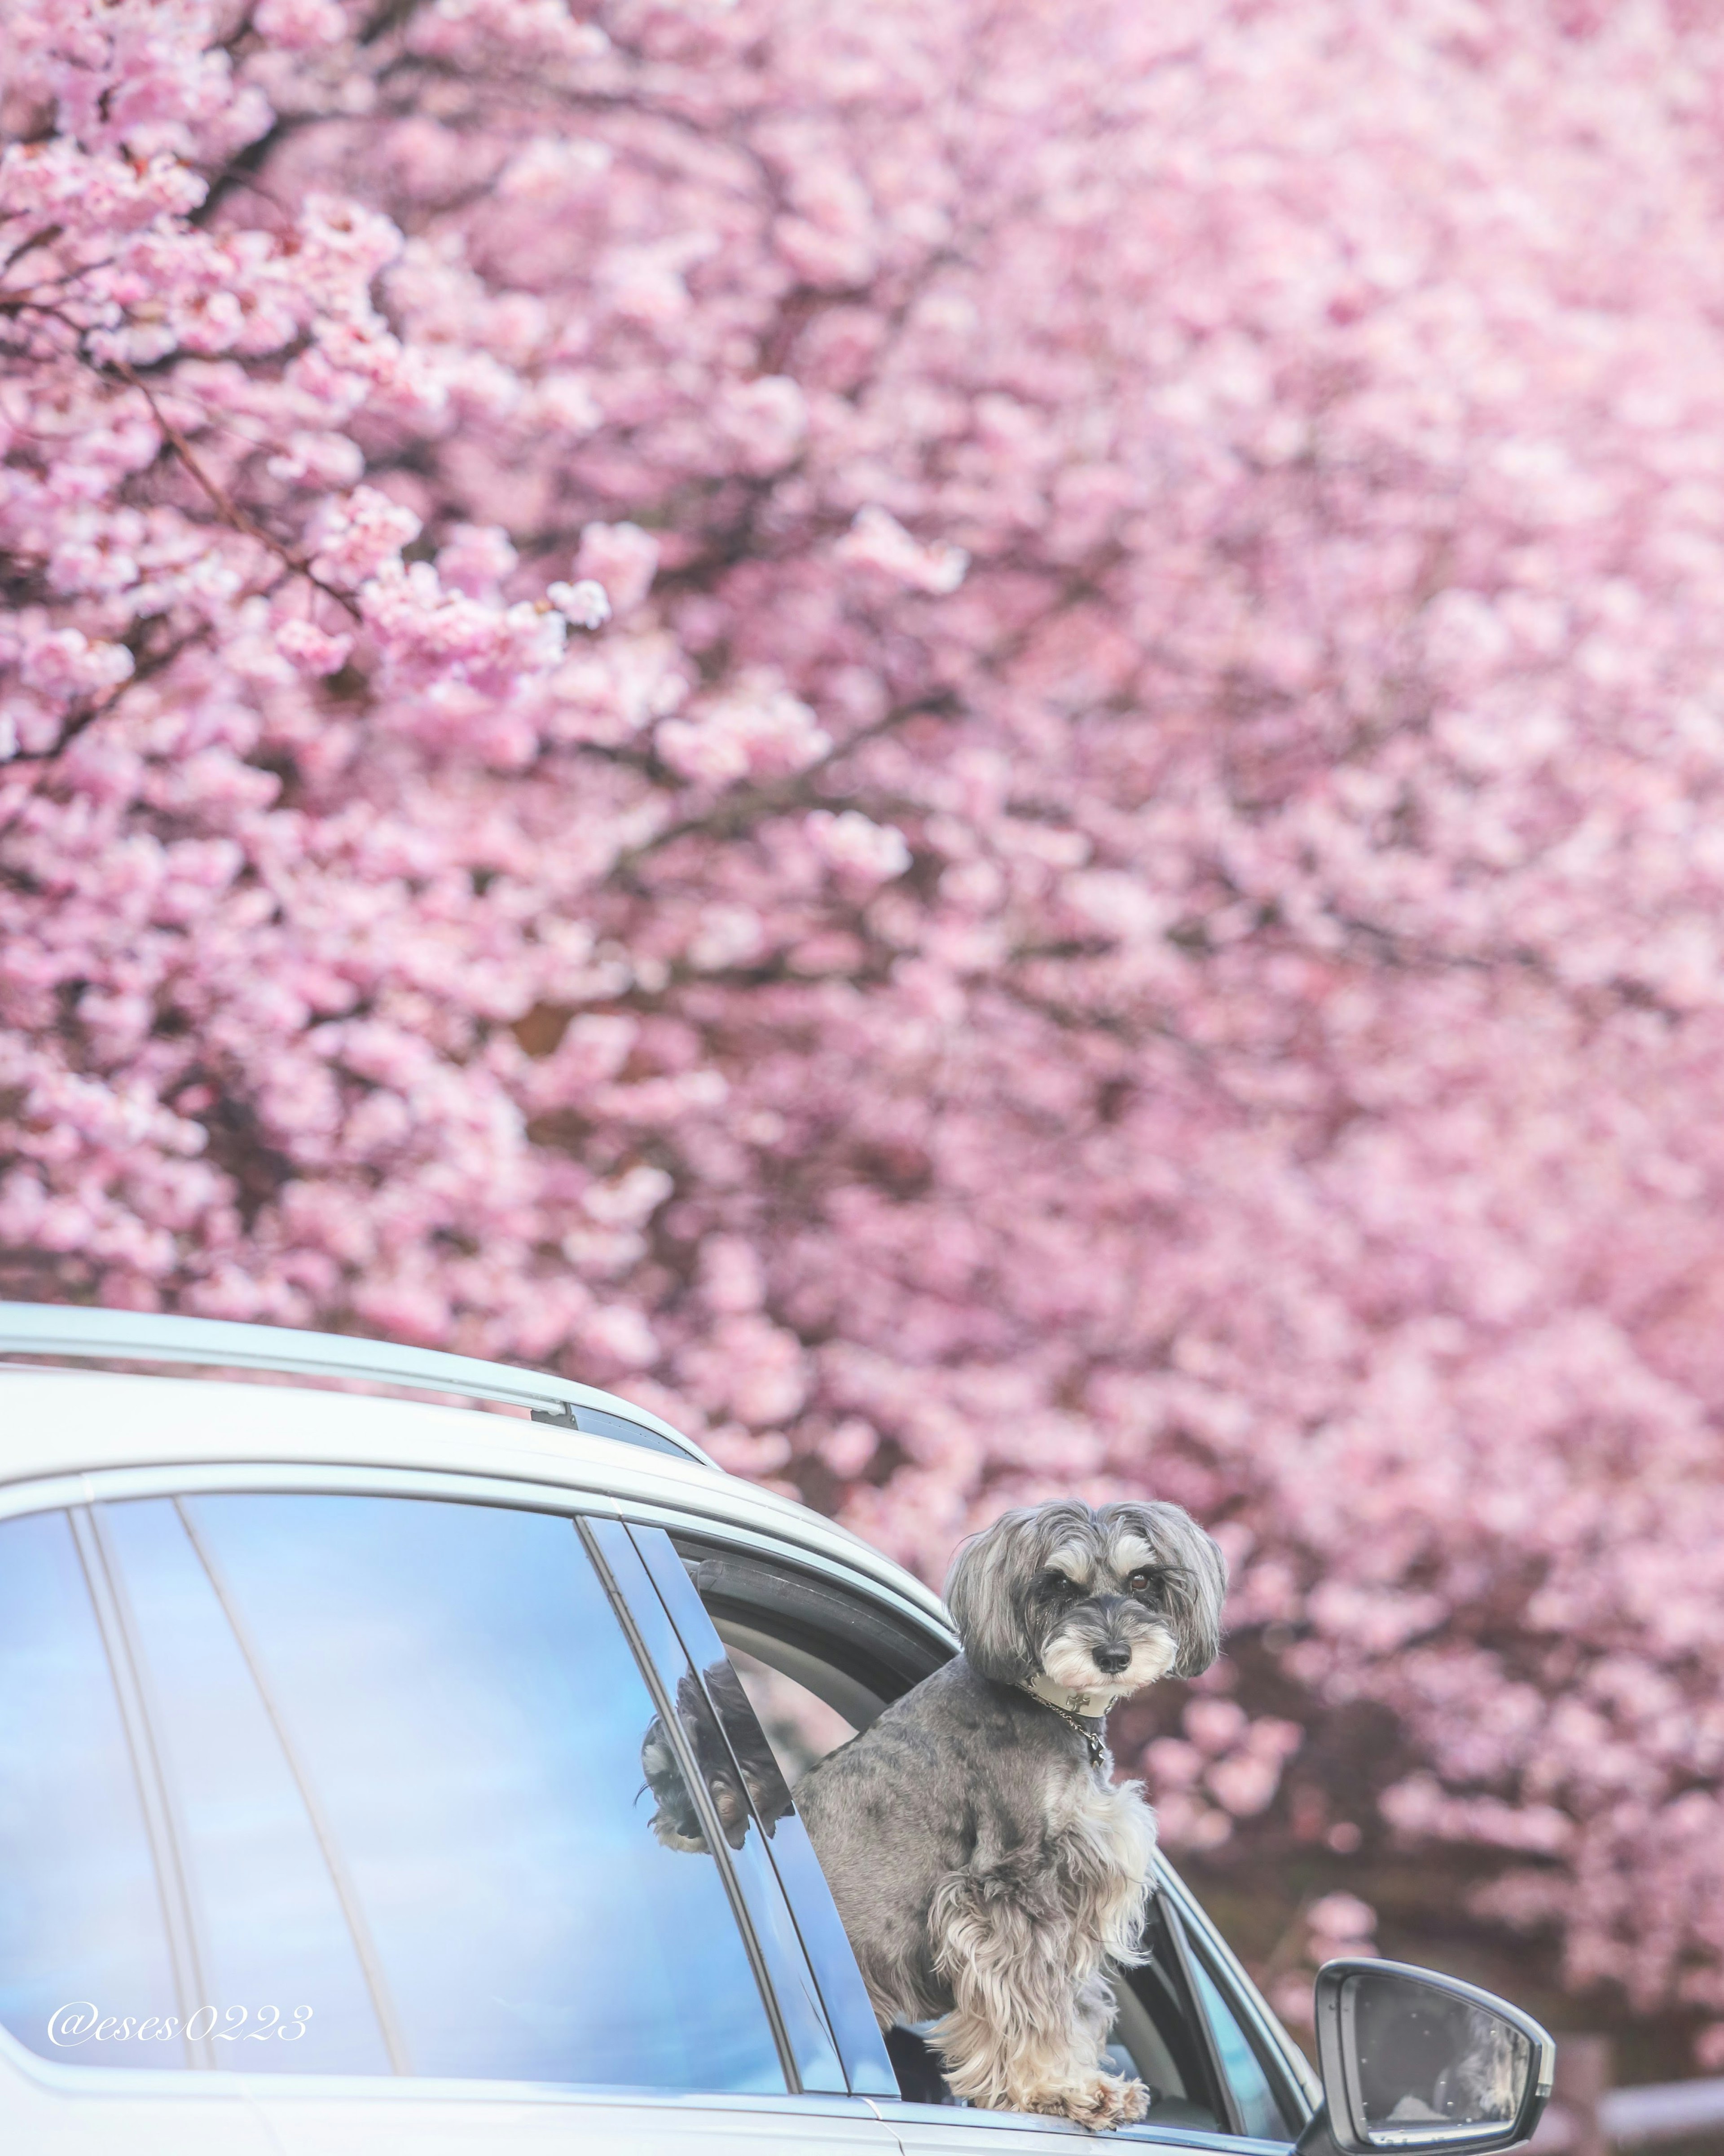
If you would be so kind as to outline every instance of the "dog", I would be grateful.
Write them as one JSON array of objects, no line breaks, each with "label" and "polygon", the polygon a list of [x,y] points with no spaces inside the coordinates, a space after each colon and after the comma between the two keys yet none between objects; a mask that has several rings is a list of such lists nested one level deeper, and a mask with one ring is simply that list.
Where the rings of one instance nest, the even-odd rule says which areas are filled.
[{"label": "dog", "polygon": [[977,2106],[1061,2116],[1095,2129],[1135,2123],[1150,2102],[1142,2083],[1104,2071],[1103,2051],[1115,2014],[1111,1969],[1135,1965],[1151,1885],[1154,1819],[1138,1784],[1114,1784],[1101,1726],[1112,1704],[1162,1677],[1196,1676],[1219,1654],[1227,1565],[1216,1543],[1177,1505],[1058,1502],[1010,1512],[960,1549],[947,1584],[947,1599],[963,1650],[803,1777],[795,1794],[883,2027],[938,2020],[931,2036],[953,2096]]},{"label": "dog", "polygon": [[[767,1840],[772,1837],[775,1823],[793,1810],[790,1790],[748,1702],[740,1679],[726,1659],[705,1670],[705,1691],[691,1670],[685,1670],[677,1684],[675,1714],[725,1839],[732,1849],[741,1850],[750,1825],[757,1819]],[[709,1847],[700,1817],[661,1717],[654,1717],[642,1743],[643,1792],[649,1789],[656,1802],[650,1830],[662,1846],[685,1853],[705,1853]]]}]

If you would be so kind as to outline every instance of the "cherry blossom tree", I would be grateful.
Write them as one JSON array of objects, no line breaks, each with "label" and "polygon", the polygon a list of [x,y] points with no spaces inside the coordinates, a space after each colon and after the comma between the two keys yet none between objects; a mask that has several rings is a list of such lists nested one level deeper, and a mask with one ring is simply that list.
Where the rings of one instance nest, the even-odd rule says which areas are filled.
[{"label": "cherry blossom tree", "polygon": [[[367,1332],[562,1367],[666,1411],[737,1470],[781,1481],[937,1578],[956,1538],[1003,1502],[1056,1490],[1171,1496],[1217,1526],[1236,1563],[1233,1656],[1192,1697],[1135,1726],[1170,1844],[1214,1862],[1258,1845],[1457,1852],[1477,1922],[1555,1939],[1568,1982],[1685,2011],[1724,2060],[1723,1482],[1724,267],[1724,29],[1700,0],[3,0],[0,378],[0,1278],[8,1292]],[[1389,1734],[1363,1759],[1333,1736],[1365,1714]]]}]

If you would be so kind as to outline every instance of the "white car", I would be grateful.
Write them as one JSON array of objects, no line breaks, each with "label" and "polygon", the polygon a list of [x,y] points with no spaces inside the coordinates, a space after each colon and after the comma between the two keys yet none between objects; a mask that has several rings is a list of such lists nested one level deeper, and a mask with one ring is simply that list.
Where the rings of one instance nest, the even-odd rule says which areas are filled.
[{"label": "white car", "polygon": [[[0,1355],[249,1371],[252,1381],[0,1365],[0,2144],[13,2156],[353,2156],[806,2151],[832,2156],[1022,2156],[1090,2137],[1065,2123],[952,2105],[920,2031],[879,2031],[811,1845],[769,1763],[786,1784],[955,1650],[942,1604],[915,1579],[823,1518],[728,1476],[643,1409],[565,1380],[361,1340],[121,1312],[0,1304]],[[1177,2149],[1502,2150],[1530,2134],[1551,2084],[1551,2040],[1516,2010],[1452,1980],[1381,1963],[1332,1964],[1318,1985],[1321,2084],[1170,1868],[1161,1866],[1145,1964],[1123,1984],[1115,2051],[1155,2092],[1148,2118],[1116,2138]],[[436,1400],[317,1389],[336,1377]]]}]

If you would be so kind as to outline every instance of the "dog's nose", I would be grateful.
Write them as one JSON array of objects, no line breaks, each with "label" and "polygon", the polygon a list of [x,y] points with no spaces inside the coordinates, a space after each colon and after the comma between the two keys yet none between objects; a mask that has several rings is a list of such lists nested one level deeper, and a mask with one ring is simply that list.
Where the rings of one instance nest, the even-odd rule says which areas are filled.
[{"label": "dog's nose", "polygon": [[1114,1675],[1121,1671],[1129,1665],[1131,1650],[1121,1645],[1110,1643],[1096,1646],[1092,1652],[1092,1658],[1098,1670],[1105,1675]]}]

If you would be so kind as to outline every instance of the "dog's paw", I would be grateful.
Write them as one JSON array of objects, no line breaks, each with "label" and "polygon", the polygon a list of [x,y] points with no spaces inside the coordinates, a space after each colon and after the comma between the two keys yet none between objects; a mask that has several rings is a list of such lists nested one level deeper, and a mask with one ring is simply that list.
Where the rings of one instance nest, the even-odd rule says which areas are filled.
[{"label": "dog's paw", "polygon": [[1081,2084],[1073,2093],[1077,2101],[1068,2115],[1094,2130],[1108,2129],[1140,2122],[1147,2113],[1150,2100],[1149,2092],[1140,2081],[1103,2074],[1087,2085]]},{"label": "dog's paw", "polygon": [[1091,2079],[1072,2083],[1049,2093],[1032,2107],[1044,2113],[1067,2118],[1093,2131],[1108,2130],[1141,2121],[1146,2115],[1152,2097],[1142,2082],[1106,2074],[1098,2074]]},{"label": "dog's paw", "polygon": [[707,1842],[697,1826],[693,1828],[670,1819],[662,1810],[651,1821],[652,1832],[662,1847],[681,1853],[706,1853]]}]

